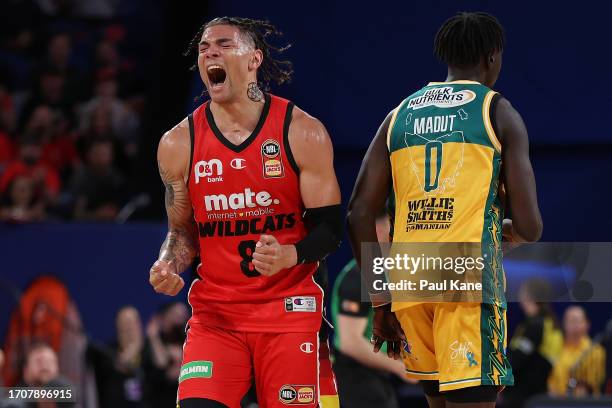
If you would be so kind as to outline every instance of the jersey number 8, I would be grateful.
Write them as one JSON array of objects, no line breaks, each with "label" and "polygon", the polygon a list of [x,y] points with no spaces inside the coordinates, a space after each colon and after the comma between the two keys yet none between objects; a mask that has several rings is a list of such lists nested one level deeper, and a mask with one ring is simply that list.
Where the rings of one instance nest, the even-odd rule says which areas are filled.
[{"label": "jersey number 8", "polygon": [[246,240],[240,242],[238,248],[238,252],[242,259],[240,263],[241,270],[245,276],[250,277],[256,277],[261,275],[254,267],[252,262],[253,258],[253,254],[256,248],[256,242],[253,240]]}]

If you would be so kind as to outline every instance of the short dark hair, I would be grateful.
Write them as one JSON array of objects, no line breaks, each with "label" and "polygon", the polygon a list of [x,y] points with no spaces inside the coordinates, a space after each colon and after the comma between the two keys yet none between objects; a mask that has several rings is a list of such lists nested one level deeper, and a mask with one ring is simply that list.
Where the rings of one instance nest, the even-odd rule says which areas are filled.
[{"label": "short dark hair", "polygon": [[[204,31],[208,28],[217,25],[230,25],[238,28],[241,33],[245,34],[253,41],[255,48],[261,50],[263,54],[263,61],[257,73],[258,81],[263,89],[267,90],[271,81],[279,85],[290,82],[293,74],[293,64],[287,60],[279,60],[274,58],[272,54],[281,54],[291,47],[291,44],[277,47],[269,43],[268,38],[272,36],[277,38],[283,35],[275,26],[268,21],[237,17],[229,17],[225,16],[216,18],[202,25],[190,43],[188,48],[184,55],[188,56],[193,53],[197,53],[198,46]],[[197,64],[191,68],[197,69]]]},{"label": "short dark hair", "polygon": [[495,17],[487,13],[481,12],[461,12],[445,21],[436,34],[434,44],[434,55],[447,65],[466,68],[477,65],[483,57],[487,57],[494,52],[503,51],[505,39],[503,27]]}]

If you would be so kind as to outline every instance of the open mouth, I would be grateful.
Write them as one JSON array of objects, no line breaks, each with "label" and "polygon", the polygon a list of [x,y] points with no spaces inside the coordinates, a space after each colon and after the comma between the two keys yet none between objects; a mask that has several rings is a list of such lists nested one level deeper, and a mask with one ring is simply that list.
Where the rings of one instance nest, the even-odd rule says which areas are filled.
[{"label": "open mouth", "polygon": [[213,88],[222,86],[226,79],[226,72],[221,66],[217,65],[212,65],[207,68],[207,73],[210,85]]}]

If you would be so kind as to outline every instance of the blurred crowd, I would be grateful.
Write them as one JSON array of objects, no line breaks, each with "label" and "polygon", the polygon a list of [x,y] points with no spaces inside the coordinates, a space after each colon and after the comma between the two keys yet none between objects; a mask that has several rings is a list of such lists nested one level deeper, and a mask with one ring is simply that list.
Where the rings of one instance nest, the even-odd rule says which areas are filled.
[{"label": "blurred crowd", "polygon": [[[35,387],[70,387],[77,401],[61,405],[90,408],[103,407],[132,407],[151,408],[176,406],[176,395],[182,356],[182,350],[189,313],[188,307],[182,302],[171,302],[163,305],[144,323],[139,311],[133,305],[126,305],[119,308],[115,316],[115,335],[111,342],[102,342],[91,338],[82,324],[78,310],[66,291],[62,283],[51,277],[42,277],[35,281],[22,296],[18,309],[13,313],[6,340],[0,354],[0,386]],[[0,408],[47,407],[46,403],[27,403],[11,401],[0,395]]]},{"label": "blurred crowd", "polygon": [[128,194],[135,170],[134,162],[138,152],[146,82],[147,46],[119,19],[111,19],[119,1],[74,2],[69,0],[13,0],[4,5],[0,22],[0,220],[18,222],[64,219],[109,221],[116,218],[121,208],[131,198]]},{"label": "blurred crowd", "polygon": [[591,323],[584,306],[577,304],[571,304],[566,307],[559,319],[552,304],[543,300],[553,298],[551,286],[544,279],[534,278],[523,283],[519,295],[519,302],[524,318],[511,334],[508,350],[508,356],[512,366],[515,379],[515,386],[509,387],[502,395],[502,407],[513,408],[524,407],[531,398],[546,395],[555,398],[571,397],[575,398],[596,397],[606,394],[612,394],[612,371],[610,365],[612,361],[612,331],[609,323],[605,331],[591,338]]},{"label": "blurred crowd", "polygon": [[[34,281],[21,296],[19,307],[14,310],[0,356],[0,386],[71,387],[77,394],[77,402],[65,406],[86,407],[132,407],[151,408],[175,406],[175,402],[189,310],[184,303],[175,301],[162,305],[145,323],[138,309],[131,305],[120,306],[115,315],[115,335],[111,342],[101,342],[89,337],[81,321],[79,311],[62,282],[53,277],[43,276]],[[524,318],[511,332],[508,353],[513,369],[516,386],[508,387],[501,395],[498,407],[524,408],[531,399],[541,397],[562,398],[571,397],[586,398],[612,394],[612,327],[607,327],[605,332],[593,336],[586,310],[578,304],[569,304],[563,309],[560,320],[551,304],[543,301],[543,294],[550,290],[546,282],[535,279],[524,283],[520,295],[520,305]],[[363,351],[348,348],[352,342],[336,342],[334,362],[341,401],[350,401],[345,394],[353,382],[368,395],[368,388],[373,394],[382,381],[389,382],[389,392],[398,393],[397,398],[388,399],[390,405],[376,405],[386,407],[398,407],[398,401],[406,401],[408,389],[416,386],[396,379],[402,371],[398,362],[389,359],[389,364],[378,363],[364,354],[371,354],[369,347]],[[340,368],[340,356],[349,356],[369,373],[378,373],[378,381],[362,381],[367,375],[357,376]],[[41,407],[49,405],[18,405],[13,401],[3,400],[0,394],[0,408]],[[251,392],[242,403],[244,407],[256,407],[256,398]],[[348,336],[346,323],[336,326],[335,336]],[[364,405],[349,403],[348,407],[368,406],[367,398]],[[340,297],[341,301],[350,306],[350,302]],[[333,297],[339,296],[336,290]]]}]

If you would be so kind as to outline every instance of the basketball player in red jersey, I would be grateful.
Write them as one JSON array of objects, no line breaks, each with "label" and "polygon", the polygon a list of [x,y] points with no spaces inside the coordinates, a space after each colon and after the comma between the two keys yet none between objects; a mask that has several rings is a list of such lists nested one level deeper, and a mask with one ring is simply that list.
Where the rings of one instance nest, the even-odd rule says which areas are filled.
[{"label": "basketball player in red jersey", "polygon": [[178,400],[181,407],[236,407],[254,379],[260,407],[282,407],[295,404],[303,407],[338,406],[337,399],[324,400],[325,387],[335,387],[320,376],[318,331],[321,323],[323,303],[322,291],[312,278],[319,261],[339,247],[342,230],[339,188],[333,167],[333,152],[330,137],[320,122],[286,100],[263,92],[258,86],[273,81],[281,84],[289,80],[292,72],[290,63],[273,60],[271,53],[284,50],[270,46],[265,38],[278,33],[270,23],[248,19],[223,17],[215,19],[203,26],[194,44],[198,52],[197,67],[211,99],[162,137],[158,151],[159,172],[166,188],[165,202],[169,221],[169,233],[150,272],[150,283],[158,293],[176,295],[185,284],[180,275],[199,253],[201,263],[188,295],[193,311],[188,330],[179,382]]}]

